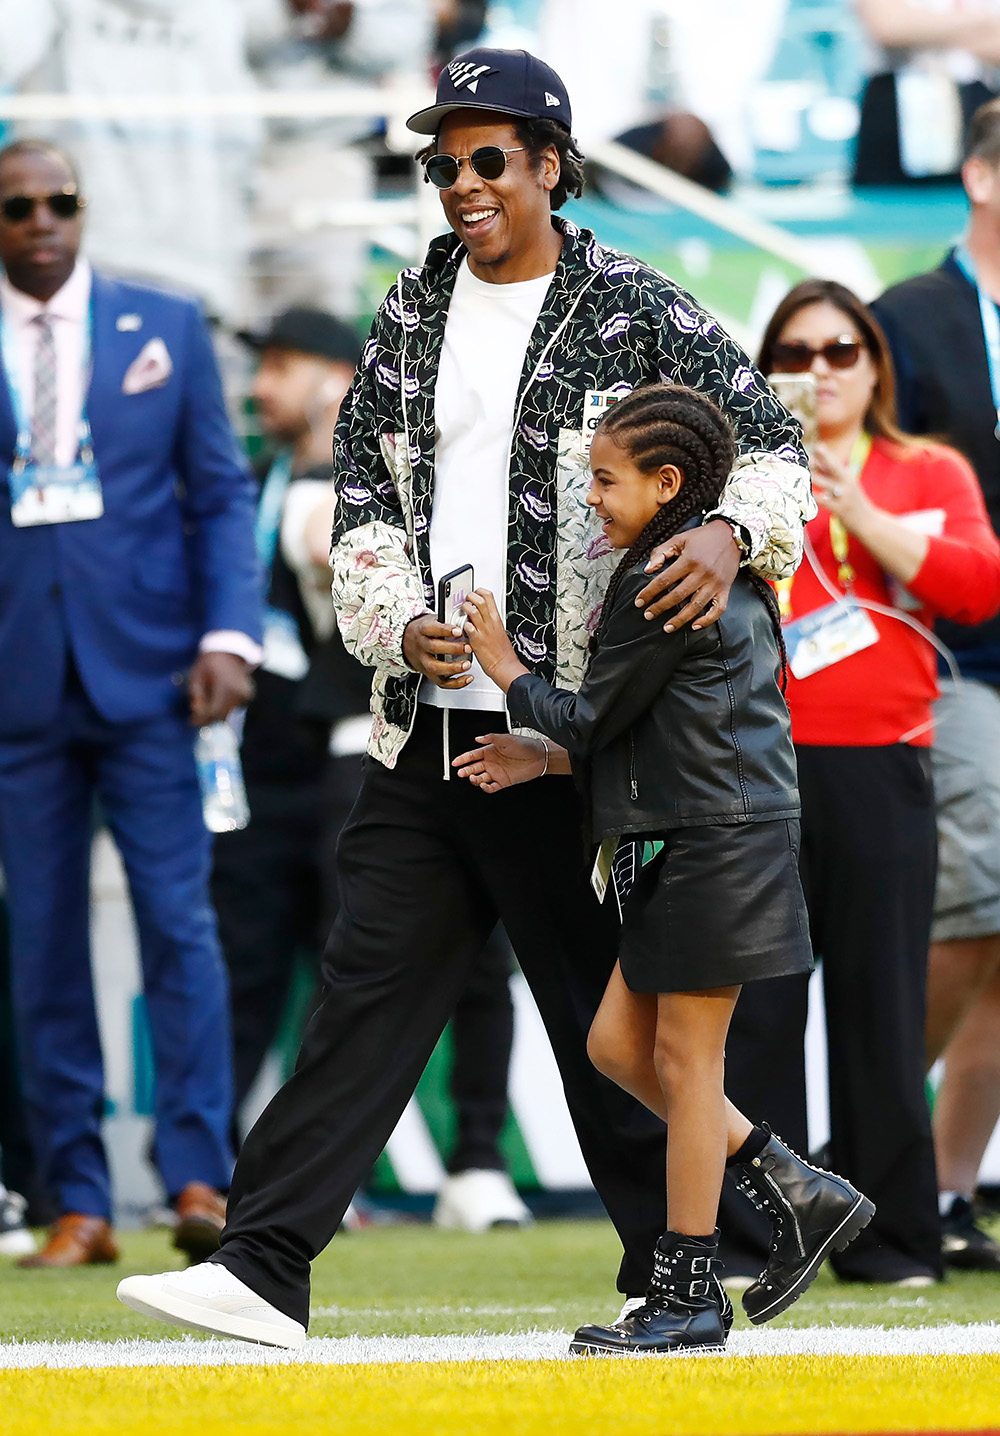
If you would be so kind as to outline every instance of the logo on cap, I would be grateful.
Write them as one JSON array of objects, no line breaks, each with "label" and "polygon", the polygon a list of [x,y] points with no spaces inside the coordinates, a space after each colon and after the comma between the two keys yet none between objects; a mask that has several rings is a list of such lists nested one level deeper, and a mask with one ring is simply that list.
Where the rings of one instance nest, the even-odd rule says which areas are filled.
[{"label": "logo on cap", "polygon": [[466,88],[471,95],[477,93],[480,78],[486,74],[495,73],[489,65],[476,66],[469,62],[461,62],[456,60],[447,65],[447,72],[455,89]]},{"label": "logo on cap", "polygon": [[545,102],[548,107],[557,107],[561,105],[561,100],[550,92],[546,91],[545,94]]}]

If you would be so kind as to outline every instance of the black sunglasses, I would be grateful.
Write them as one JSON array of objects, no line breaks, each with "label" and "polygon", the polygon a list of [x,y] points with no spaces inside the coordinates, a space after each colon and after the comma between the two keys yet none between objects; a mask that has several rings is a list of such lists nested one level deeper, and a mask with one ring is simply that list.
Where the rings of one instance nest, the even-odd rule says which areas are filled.
[{"label": "black sunglasses", "polygon": [[67,188],[59,192],[42,196],[14,195],[0,201],[0,212],[8,222],[17,224],[26,221],[34,212],[37,205],[45,204],[54,216],[60,219],[70,219],[76,216],[86,203],[74,188]]},{"label": "black sunglasses", "polygon": [[841,370],[853,368],[858,361],[862,346],[860,341],[844,336],[815,348],[802,341],[775,342],[772,348],[771,367],[773,372],[804,373],[810,370],[817,355],[822,355],[831,368]]},{"label": "black sunglasses", "polygon": [[469,157],[457,157],[442,153],[430,156],[424,163],[426,179],[442,190],[450,188],[457,181],[462,164],[467,161],[478,176],[489,181],[499,179],[506,167],[508,154],[522,152],[524,147],[506,149],[489,145],[477,148]]}]

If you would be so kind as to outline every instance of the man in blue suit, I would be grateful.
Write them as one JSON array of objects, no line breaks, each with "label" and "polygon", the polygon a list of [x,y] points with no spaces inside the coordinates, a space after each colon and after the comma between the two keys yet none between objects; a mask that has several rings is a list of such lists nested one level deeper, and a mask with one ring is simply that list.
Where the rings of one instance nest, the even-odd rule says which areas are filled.
[{"label": "man in blue suit", "polygon": [[108,1172],[100,1131],[103,1073],[89,954],[89,858],[95,806],[107,824],[123,857],[139,931],[143,976],[156,1061],[156,1161],[178,1217],[175,1244],[196,1257],[216,1246],[231,1168],[228,1138],[231,1079],[227,992],[208,889],[210,839],[203,822],[193,751],[194,731],[248,701],[261,632],[259,580],[252,533],[253,490],[228,422],[208,330],[195,303],[95,273],[79,254],[83,202],[71,163],[43,141],[21,141],[0,151],[0,321],[3,367],[0,383],[0,697],[0,849],[11,919],[13,997],[25,1096],[42,1170],[63,1211],[44,1249],[22,1265],[64,1266],[115,1260]]}]

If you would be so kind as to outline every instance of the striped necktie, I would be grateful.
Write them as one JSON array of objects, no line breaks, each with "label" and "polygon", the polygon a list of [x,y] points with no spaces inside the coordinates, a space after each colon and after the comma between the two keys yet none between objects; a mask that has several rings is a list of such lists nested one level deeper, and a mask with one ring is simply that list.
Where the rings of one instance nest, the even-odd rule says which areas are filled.
[{"label": "striped necktie", "polygon": [[43,311],[32,321],[37,328],[38,336],[34,364],[34,401],[32,415],[32,440],[31,453],[33,461],[40,466],[54,466],[56,458],[56,428],[57,408],[55,343],[51,316]]}]

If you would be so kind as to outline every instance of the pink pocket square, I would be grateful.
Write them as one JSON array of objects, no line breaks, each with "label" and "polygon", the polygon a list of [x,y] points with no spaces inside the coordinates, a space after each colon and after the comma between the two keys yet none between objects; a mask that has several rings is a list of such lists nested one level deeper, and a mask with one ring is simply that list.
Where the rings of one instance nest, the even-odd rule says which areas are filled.
[{"label": "pink pocket square", "polygon": [[135,395],[157,387],[163,386],[171,376],[173,369],[171,358],[163,340],[157,337],[149,340],[127,370],[122,383],[122,392],[127,395]]}]

